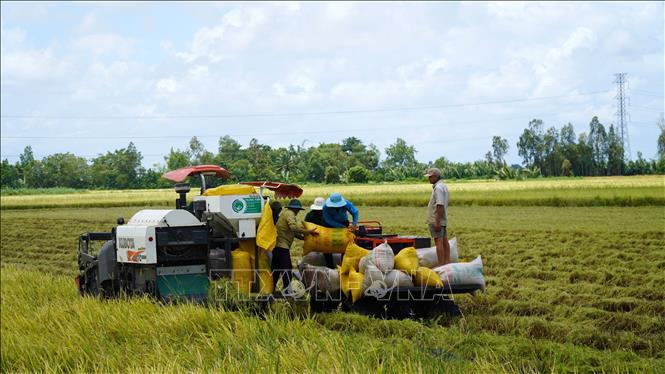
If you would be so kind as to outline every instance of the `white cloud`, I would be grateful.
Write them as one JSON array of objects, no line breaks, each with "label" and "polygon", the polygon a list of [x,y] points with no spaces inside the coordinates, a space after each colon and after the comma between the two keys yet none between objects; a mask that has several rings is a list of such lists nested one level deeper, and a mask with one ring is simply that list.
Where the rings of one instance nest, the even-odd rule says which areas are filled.
[{"label": "white cloud", "polygon": [[328,19],[329,20],[335,22],[344,21],[348,21],[355,13],[357,7],[355,3],[349,2],[325,2],[325,13]]},{"label": "white cloud", "polygon": [[96,12],[88,12],[83,18],[77,27],[76,30],[81,33],[90,33],[97,30],[99,26],[99,19]]},{"label": "white cloud", "polygon": [[533,70],[538,80],[534,95],[538,96],[553,95],[560,94],[562,81],[565,76],[563,73],[570,70],[571,62],[577,60],[572,56],[583,49],[590,49],[596,41],[596,37],[593,31],[585,27],[580,27],[571,33],[563,44],[559,47],[554,47],[550,49],[544,57],[543,61],[534,65]]},{"label": "white cloud", "polygon": [[3,52],[8,49],[13,48],[19,46],[24,43],[25,37],[25,32],[20,29],[6,29],[4,19],[0,23],[0,47]]},{"label": "white cloud", "polygon": [[56,58],[50,50],[25,50],[21,51],[14,51],[6,53],[3,50],[1,67],[2,75],[2,80],[11,82],[20,81],[48,80],[61,77],[65,74],[67,67],[67,63]]},{"label": "white cloud", "polygon": [[178,84],[173,78],[164,78],[166,79],[161,79],[157,82],[155,86],[157,95],[160,96],[168,96],[176,93]]},{"label": "white cloud", "polygon": [[310,77],[305,75],[292,75],[284,80],[273,84],[273,91],[277,97],[302,102],[307,102],[315,97],[320,97],[316,92],[317,86],[318,86],[316,81]]},{"label": "white cloud", "polygon": [[265,10],[261,8],[255,7],[256,8],[239,9],[241,8],[231,10],[224,15],[221,23],[213,27],[203,27],[197,30],[187,51],[181,52],[175,54],[190,64],[200,58],[206,58],[214,63],[219,62],[234,52],[248,47],[254,40],[256,35],[266,22],[267,18]]},{"label": "white cloud", "polygon": [[79,38],[76,43],[77,47],[86,52],[95,56],[110,55],[117,57],[127,57],[131,52],[133,47],[134,41],[117,34],[91,34]]}]

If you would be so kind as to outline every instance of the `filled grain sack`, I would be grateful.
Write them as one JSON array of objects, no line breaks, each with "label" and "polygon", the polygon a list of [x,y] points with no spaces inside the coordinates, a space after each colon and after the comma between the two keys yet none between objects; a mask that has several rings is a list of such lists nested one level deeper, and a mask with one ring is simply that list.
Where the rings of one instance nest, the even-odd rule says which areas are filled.
[{"label": "filled grain sack", "polygon": [[402,249],[394,258],[395,269],[402,271],[408,274],[413,274],[418,267],[418,260],[417,253],[416,249],[412,247]]},{"label": "filled grain sack", "polygon": [[[258,248],[259,257],[258,261],[259,269],[258,268],[259,292],[262,294],[271,294],[274,290],[274,285],[272,280],[271,267],[271,261],[269,256],[269,252],[262,248]],[[254,271],[255,259],[255,254],[257,250],[255,241],[250,240],[241,240],[239,243],[239,248],[231,253],[239,252],[240,253],[246,253],[249,257],[249,265],[247,268]],[[254,277],[252,272],[252,274],[252,284]]]},{"label": "filled grain sack", "polygon": [[[299,264],[307,264],[315,266],[326,266],[325,256],[324,253],[318,252],[310,252],[302,257]],[[341,265],[342,259],[342,255],[338,253],[332,253],[333,261],[333,266]]]},{"label": "filled grain sack", "polygon": [[334,292],[340,289],[340,284],[339,273],[337,269],[330,269],[326,267],[307,265],[309,264],[304,264],[303,269],[301,272],[303,282],[307,290],[311,290],[321,292]]},{"label": "filled grain sack", "polygon": [[371,263],[368,263],[365,268],[364,274],[363,285],[363,292],[369,288],[386,288],[386,284],[384,278],[384,273]]},{"label": "filled grain sack", "polygon": [[432,269],[446,284],[455,285],[468,285],[477,286],[483,290],[485,289],[485,282],[483,274],[483,265],[481,256],[479,256],[471,262],[461,263],[456,263],[448,264]]},{"label": "filled grain sack", "polygon": [[339,265],[337,268],[339,276],[340,284],[340,288],[344,295],[349,296],[349,274],[347,273],[342,273],[341,268]]},{"label": "filled grain sack", "polygon": [[363,278],[364,278],[363,274],[355,271],[356,270],[352,268],[348,276],[348,289],[351,294],[352,298],[352,302],[354,303],[362,296],[363,286]]},{"label": "filled grain sack", "polygon": [[341,269],[340,274],[348,274],[352,268],[357,271],[359,270],[359,263],[362,258],[363,257],[369,254],[369,251],[359,246],[354,243],[350,243],[347,248],[342,260]]},{"label": "filled grain sack", "polygon": [[253,269],[250,261],[250,257],[248,253],[236,250],[236,251],[231,252],[232,268],[232,281],[236,283],[238,290],[248,295],[251,291],[251,285],[253,281]]},{"label": "filled grain sack", "polygon": [[418,286],[442,287],[444,284],[442,280],[439,276],[434,270],[424,267],[419,267],[413,275],[413,283]]},{"label": "filled grain sack", "polygon": [[306,235],[304,240],[303,249],[303,254],[307,254],[310,252],[337,253],[344,253],[349,243],[354,243],[355,235],[345,228],[328,228],[308,222],[303,222],[304,227],[309,230],[316,229],[318,236]]},{"label": "filled grain sack", "polygon": [[[431,268],[435,267],[438,263],[438,259],[436,251],[436,246],[432,247],[426,248],[421,248],[417,249],[418,265],[424,267]],[[452,262],[458,262],[458,249],[457,238],[455,237],[449,240],[450,250],[450,258]]]},{"label": "filled grain sack", "polygon": [[367,265],[372,264],[382,272],[388,272],[394,268],[394,260],[395,256],[392,248],[387,243],[383,243],[372,250],[367,256]]},{"label": "filled grain sack", "polygon": [[384,282],[388,288],[399,287],[410,287],[414,286],[411,275],[399,270],[391,270],[384,275]]},{"label": "filled grain sack", "polygon": [[360,259],[358,267],[360,272],[364,274],[368,263],[368,256],[365,256]]}]

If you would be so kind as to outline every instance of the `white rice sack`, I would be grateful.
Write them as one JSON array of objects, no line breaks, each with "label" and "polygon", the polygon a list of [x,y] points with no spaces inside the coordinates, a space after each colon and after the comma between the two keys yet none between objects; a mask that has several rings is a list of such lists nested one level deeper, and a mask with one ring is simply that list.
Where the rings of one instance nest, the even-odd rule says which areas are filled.
[{"label": "white rice sack", "polygon": [[[326,266],[325,258],[324,253],[318,252],[311,252],[302,257],[299,264],[307,264],[315,266]],[[337,253],[333,254],[333,265],[336,266],[341,264],[341,254]]]},{"label": "white rice sack", "polygon": [[359,262],[359,272],[364,273],[365,273],[366,268],[369,260],[368,256],[365,256],[361,258]]},{"label": "white rice sack", "polygon": [[[418,260],[419,266],[430,268],[432,268],[438,264],[438,259],[436,251],[436,246],[433,247],[416,249]],[[450,257],[452,262],[459,262],[458,251],[457,238],[455,237],[449,240],[450,250]]]},{"label": "white rice sack", "polygon": [[384,280],[388,288],[395,287],[410,287],[414,286],[411,276],[402,271],[394,269],[385,274]]},{"label": "white rice sack", "polygon": [[316,267],[308,264],[304,264],[302,262],[300,267],[299,265],[300,274],[302,281],[306,288],[310,288],[314,286],[314,280],[316,271]]},{"label": "white rice sack", "polygon": [[362,287],[363,293],[366,289],[370,288],[385,288],[385,277],[384,273],[371,263],[368,263],[365,269],[363,283],[363,289]]},{"label": "white rice sack", "polygon": [[340,282],[339,271],[336,269],[326,269],[327,271],[327,281],[328,281],[326,289],[327,292],[335,292],[339,290],[340,288]]},{"label": "white rice sack", "polygon": [[368,258],[368,264],[372,264],[377,268],[384,273],[394,269],[394,259],[395,255],[391,247],[386,243],[384,243],[374,248],[367,256]]},{"label": "white rice sack", "polygon": [[463,263],[453,263],[444,265],[433,269],[440,277],[446,285],[466,285],[477,286],[484,291],[485,289],[485,282],[482,270],[483,268],[482,260],[481,256],[479,256],[471,262]]},{"label": "white rice sack", "polygon": [[305,286],[308,290],[314,290],[322,292],[333,292],[339,290],[340,286],[339,272],[335,269],[330,269],[324,266],[314,266],[307,264],[303,264],[301,273],[303,282]]}]

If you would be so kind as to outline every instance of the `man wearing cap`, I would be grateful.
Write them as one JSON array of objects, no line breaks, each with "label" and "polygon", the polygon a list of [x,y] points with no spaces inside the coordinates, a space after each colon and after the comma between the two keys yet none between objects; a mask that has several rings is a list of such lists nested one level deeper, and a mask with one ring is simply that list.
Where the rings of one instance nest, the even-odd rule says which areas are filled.
[{"label": "man wearing cap", "polygon": [[427,221],[430,232],[435,241],[438,262],[437,266],[445,265],[450,262],[450,248],[447,235],[447,215],[449,195],[447,187],[441,179],[441,171],[437,168],[430,168],[425,175],[433,186],[432,194],[429,202],[427,211],[428,217]]},{"label": "man wearing cap", "polygon": [[280,277],[282,278],[283,286],[283,290],[290,290],[290,286],[292,265],[290,253],[290,248],[295,237],[303,239],[305,235],[309,235],[318,236],[316,229],[308,230],[298,224],[296,217],[300,210],[303,210],[301,202],[297,199],[292,199],[280,215],[276,223],[277,237],[276,245],[272,252],[272,259],[271,264],[273,280],[275,287]]},{"label": "man wearing cap", "polygon": [[323,216],[325,224],[324,226],[334,228],[344,228],[349,226],[348,213],[352,215],[353,220],[352,223],[354,232],[357,228],[357,224],[359,216],[359,212],[351,202],[344,199],[340,193],[336,192],[331,194],[325,202],[323,209]]},{"label": "man wearing cap", "polygon": [[325,199],[322,197],[317,197],[314,202],[310,207],[310,211],[306,215],[304,219],[305,222],[309,222],[321,226],[326,226],[323,217],[323,207],[325,203]]},{"label": "man wearing cap", "polygon": [[[325,222],[323,216],[323,208],[325,204],[325,199],[322,197],[317,197],[314,202],[310,207],[310,211],[305,215],[304,221],[325,227],[329,227]],[[323,255],[325,260],[326,266],[331,269],[335,269],[335,266],[333,258],[333,254],[329,253],[324,253]]]}]

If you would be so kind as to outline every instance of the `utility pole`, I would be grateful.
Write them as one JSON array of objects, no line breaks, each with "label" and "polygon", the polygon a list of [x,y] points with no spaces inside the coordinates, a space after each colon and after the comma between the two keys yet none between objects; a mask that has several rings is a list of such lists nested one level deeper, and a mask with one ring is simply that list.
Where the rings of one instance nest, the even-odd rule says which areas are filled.
[{"label": "utility pole", "polygon": [[628,128],[628,119],[629,117],[626,108],[628,100],[626,93],[626,89],[628,85],[627,73],[615,73],[615,82],[617,85],[617,93],[615,98],[617,99],[617,112],[616,112],[620,134],[624,151],[624,160],[628,160],[631,156],[629,139]]}]

